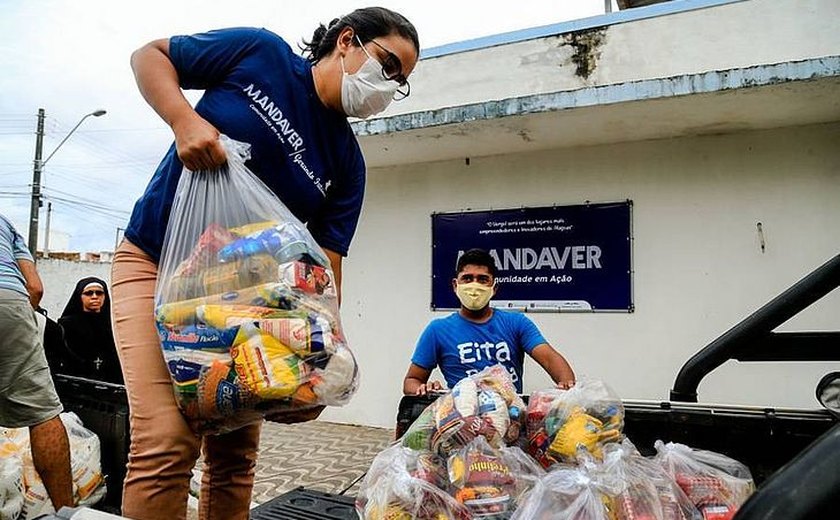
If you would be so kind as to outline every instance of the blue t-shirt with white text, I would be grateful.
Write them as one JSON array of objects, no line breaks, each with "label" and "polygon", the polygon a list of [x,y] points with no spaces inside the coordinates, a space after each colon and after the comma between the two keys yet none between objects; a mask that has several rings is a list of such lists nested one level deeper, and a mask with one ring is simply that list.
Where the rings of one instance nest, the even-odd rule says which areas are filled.
[{"label": "blue t-shirt with white text", "polygon": [[524,314],[494,309],[491,318],[485,323],[474,323],[464,318],[457,312],[446,317],[433,320],[426,328],[418,341],[411,362],[429,371],[439,366],[449,388],[465,377],[476,373],[487,367],[500,363],[507,368],[516,386],[518,392],[522,393],[522,381],[524,357],[526,353],[530,354],[535,347],[547,342],[534,323]]},{"label": "blue t-shirt with white text", "polygon": [[[311,62],[295,53],[283,39],[268,30],[252,28],[234,28],[169,38],[169,53],[183,89],[201,89],[205,92],[195,107],[196,111],[229,138],[251,144],[251,158],[245,165],[260,178],[308,228],[319,245],[346,256],[359,218],[365,186],[365,164],[358,144],[345,115],[324,106],[315,91]],[[154,174],[145,192],[136,203],[124,235],[158,262],[175,192],[183,167],[173,143]]]}]

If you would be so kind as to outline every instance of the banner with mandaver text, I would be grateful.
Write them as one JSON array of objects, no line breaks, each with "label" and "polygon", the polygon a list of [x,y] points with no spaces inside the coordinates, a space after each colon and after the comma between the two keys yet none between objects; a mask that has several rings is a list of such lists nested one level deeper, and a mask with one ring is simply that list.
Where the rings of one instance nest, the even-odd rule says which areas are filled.
[{"label": "banner with mandaver text", "polygon": [[498,291],[491,303],[494,307],[531,311],[633,311],[632,284],[632,200],[623,202],[495,210],[436,213],[432,215],[432,294],[431,309],[436,310],[450,310],[460,308],[452,287],[457,260],[463,252],[471,248],[486,249],[496,260]]}]

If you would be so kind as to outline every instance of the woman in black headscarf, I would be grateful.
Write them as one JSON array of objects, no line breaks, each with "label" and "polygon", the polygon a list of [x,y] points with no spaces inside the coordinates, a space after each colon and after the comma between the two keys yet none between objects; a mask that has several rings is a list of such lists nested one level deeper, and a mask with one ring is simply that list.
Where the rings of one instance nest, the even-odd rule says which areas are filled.
[{"label": "woman in black headscarf", "polygon": [[74,362],[73,375],[114,383],[123,384],[123,379],[120,364],[116,352],[110,318],[111,308],[107,285],[103,280],[95,277],[87,277],[79,281],[58,322],[62,329],[67,348],[73,354]]}]

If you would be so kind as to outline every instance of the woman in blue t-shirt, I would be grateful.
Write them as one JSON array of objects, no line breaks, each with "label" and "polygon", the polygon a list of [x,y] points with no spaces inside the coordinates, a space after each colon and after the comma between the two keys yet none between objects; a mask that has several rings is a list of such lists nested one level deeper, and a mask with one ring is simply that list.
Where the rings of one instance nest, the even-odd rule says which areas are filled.
[{"label": "woman in blue t-shirt", "polygon": [[[159,258],[177,183],[184,167],[194,171],[219,167],[226,161],[219,134],[251,144],[251,159],[246,163],[308,228],[328,256],[340,290],[342,257],[346,255],[359,218],[365,183],[365,163],[347,117],[365,118],[384,110],[392,100],[409,95],[408,78],[420,54],[416,30],[405,17],[384,8],[364,8],[320,26],[303,49],[307,57],[298,56],[284,40],[265,29],[235,28],[153,41],[133,53],[131,63],[141,94],[173,131],[175,140],[134,209],[123,241],[116,253],[111,274],[115,333],[131,409],[131,448],[123,497],[123,514],[135,519],[184,518],[191,470],[202,446],[205,463],[199,513],[201,518],[247,519],[260,429],[257,424],[225,434],[202,439],[192,433],[177,407],[153,320],[153,301]],[[202,89],[205,93],[193,109],[181,89]],[[290,423],[311,420],[320,413],[320,409],[284,419]]]}]

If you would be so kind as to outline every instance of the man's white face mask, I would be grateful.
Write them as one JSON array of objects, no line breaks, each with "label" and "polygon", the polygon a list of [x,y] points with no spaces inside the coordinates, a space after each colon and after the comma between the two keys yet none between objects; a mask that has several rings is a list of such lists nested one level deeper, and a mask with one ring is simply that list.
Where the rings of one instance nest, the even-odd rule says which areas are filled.
[{"label": "man's white face mask", "polygon": [[382,112],[386,109],[393,99],[399,85],[396,81],[386,79],[382,73],[382,65],[368,53],[358,36],[355,36],[362,49],[368,57],[358,71],[353,74],[349,74],[345,71],[343,56],[341,61],[343,75],[341,86],[341,101],[343,109],[346,115],[363,119]]}]

